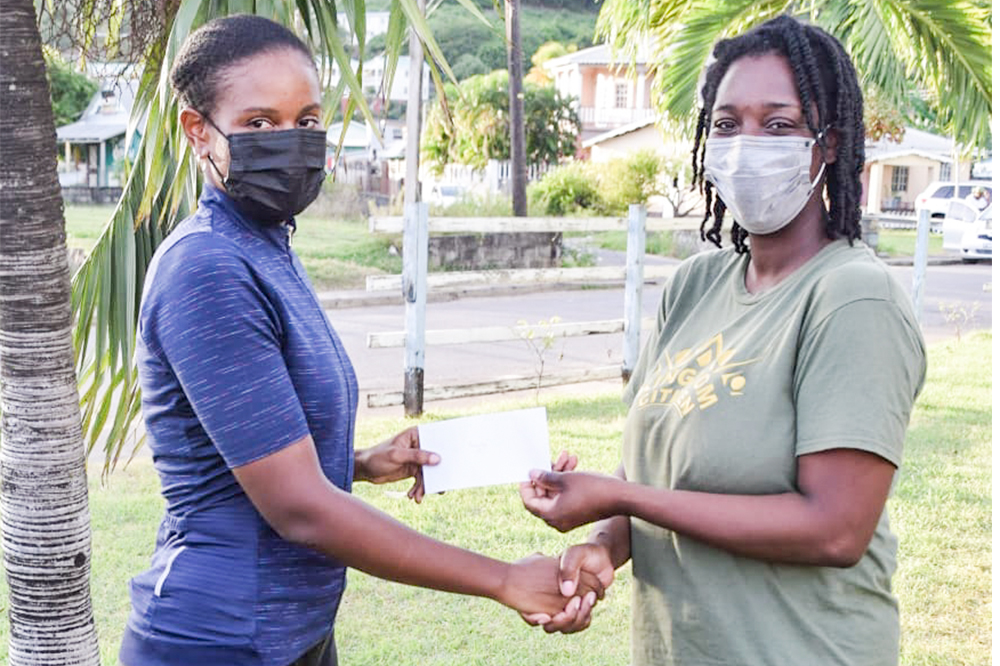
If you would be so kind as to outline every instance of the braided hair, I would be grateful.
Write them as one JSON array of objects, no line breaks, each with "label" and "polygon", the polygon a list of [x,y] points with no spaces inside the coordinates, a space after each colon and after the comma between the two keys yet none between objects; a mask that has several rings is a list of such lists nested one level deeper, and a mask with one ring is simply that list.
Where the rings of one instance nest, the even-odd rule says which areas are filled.
[{"label": "braided hair", "polygon": [[240,14],[209,21],[187,37],[171,69],[170,80],[175,93],[182,102],[204,114],[210,115],[215,109],[221,81],[226,70],[246,59],[263,53],[286,49],[291,49],[302,53],[315,68],[315,63],[309,48],[289,29],[275,22],[260,16]]},{"label": "braided hair", "polygon": [[[701,237],[721,248],[721,230],[726,206],[718,196],[714,196],[712,184],[704,179],[705,142],[711,129],[711,115],[719,85],[730,65],[742,57],[778,54],[786,58],[792,70],[808,127],[817,138],[820,149],[826,150],[825,139],[828,129],[836,130],[838,137],[835,162],[826,169],[825,185],[829,211],[824,208],[825,234],[831,239],[846,237],[850,242],[861,237],[861,176],[864,165],[863,99],[852,62],[840,42],[823,30],[784,15],[768,21],[733,39],[720,40],[713,48],[714,61],[707,67],[702,92],[703,104],[698,116],[692,159],[694,183],[702,186],[706,202],[705,214],[701,227]],[[734,221],[732,227],[732,241],[739,254],[750,251],[745,241],[749,233]],[[816,104],[818,115],[815,121],[809,109]]]}]

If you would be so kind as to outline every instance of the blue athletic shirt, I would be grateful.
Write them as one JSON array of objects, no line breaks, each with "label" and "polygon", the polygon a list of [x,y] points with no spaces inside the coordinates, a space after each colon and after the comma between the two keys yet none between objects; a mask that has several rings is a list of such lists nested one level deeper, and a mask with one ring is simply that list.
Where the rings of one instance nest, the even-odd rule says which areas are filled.
[{"label": "blue athletic shirt", "polygon": [[331,630],[345,584],[345,566],[316,552],[282,539],[257,512],[230,470],[261,459],[311,433],[325,475],[338,487],[349,492],[353,475],[353,433],[358,391],[354,370],[340,341],[321,308],[300,261],[290,247],[289,226],[262,226],[242,216],[225,193],[206,185],[195,214],[182,222],[157,250],[148,272],[140,311],[137,356],[147,438],[166,502],[166,514],[157,533],[151,567],[130,581],[131,610],[119,654],[125,666],[189,666],[197,664],[286,666],[327,635]]}]

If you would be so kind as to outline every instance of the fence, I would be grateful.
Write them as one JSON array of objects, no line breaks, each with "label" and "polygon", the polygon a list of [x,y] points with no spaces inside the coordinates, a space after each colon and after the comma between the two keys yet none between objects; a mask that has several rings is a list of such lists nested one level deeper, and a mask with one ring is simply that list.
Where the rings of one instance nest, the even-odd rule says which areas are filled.
[{"label": "fence", "polygon": [[[404,391],[368,394],[368,407],[381,407],[403,404],[407,415],[414,416],[422,413],[424,400],[465,397],[616,377],[628,378],[637,362],[643,320],[641,316],[641,294],[644,279],[668,277],[675,271],[672,266],[644,267],[645,231],[674,230],[679,226],[670,219],[654,219],[647,222],[645,208],[632,205],[626,218],[428,218],[426,203],[408,205],[404,217],[370,218],[370,231],[374,233],[403,233],[403,271],[402,275],[372,276],[367,279],[366,290],[379,291],[401,289],[405,304],[405,331],[368,334],[368,348],[405,347]],[[546,331],[558,337],[623,333],[623,362],[621,366],[606,366],[542,377],[532,376],[444,387],[423,387],[425,346],[434,345],[509,341],[523,339],[528,327],[491,327],[472,329],[425,330],[427,291],[470,285],[555,283],[599,280],[625,280],[623,319],[553,324]],[[433,273],[427,271],[429,233],[491,233],[601,231],[624,229],[627,233],[626,265],[619,267],[520,269]]]}]

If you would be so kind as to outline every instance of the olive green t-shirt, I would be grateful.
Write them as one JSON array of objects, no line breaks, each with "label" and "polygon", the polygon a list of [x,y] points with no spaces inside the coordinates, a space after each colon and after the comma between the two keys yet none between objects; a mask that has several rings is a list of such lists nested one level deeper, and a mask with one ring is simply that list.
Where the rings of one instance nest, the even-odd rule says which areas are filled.
[{"label": "olive green t-shirt", "polygon": [[[683,263],[665,288],[656,328],[641,356],[624,396],[631,404],[624,431],[623,460],[628,480],[656,487],[729,494],[778,494],[796,491],[797,456],[838,448],[861,449],[881,456],[899,468],[909,415],[926,373],[924,344],[906,294],[868,248],[836,240],[773,288],[753,295],[744,288],[748,257],[728,249],[698,255]],[[784,565],[741,557],[635,518],[631,522],[633,586],[632,666],[884,666],[898,663],[898,609],[889,584],[896,565],[897,544],[884,510],[863,560],[851,568]]]}]

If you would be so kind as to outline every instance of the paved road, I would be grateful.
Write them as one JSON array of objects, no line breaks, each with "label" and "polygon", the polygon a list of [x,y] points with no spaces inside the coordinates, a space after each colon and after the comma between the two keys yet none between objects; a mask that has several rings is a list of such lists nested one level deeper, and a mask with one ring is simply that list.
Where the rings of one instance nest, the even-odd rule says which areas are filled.
[{"label": "paved road", "polygon": [[[469,298],[429,304],[427,310],[427,330],[488,326],[517,325],[522,319],[532,324],[557,316],[564,322],[622,318],[624,293],[622,288],[549,291],[515,295]],[[956,336],[954,327],[948,324],[941,310],[976,309],[971,321],[963,325],[963,332],[992,327],[992,265],[955,265],[929,266],[926,283],[922,325],[928,343]],[[403,307],[399,305],[331,309],[328,314],[343,340],[356,367],[362,392],[401,390],[403,383],[403,352],[401,348],[367,349],[366,334],[378,331],[400,331],[403,327]],[[495,379],[506,376],[529,376],[538,369],[538,357],[524,341],[427,347],[425,367],[425,385],[447,385]],[[620,364],[622,359],[622,337],[618,334],[559,340],[544,356],[546,371],[575,370],[599,365]],[[643,293],[643,308],[646,316],[654,316],[661,285],[649,283]],[[891,267],[893,275],[909,290],[912,282],[912,267]]]}]

